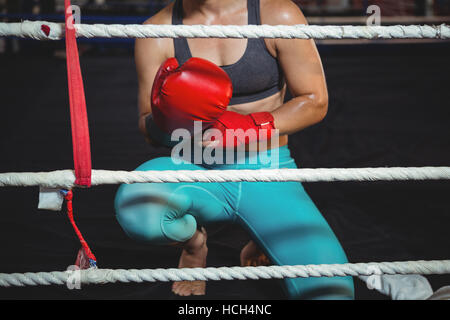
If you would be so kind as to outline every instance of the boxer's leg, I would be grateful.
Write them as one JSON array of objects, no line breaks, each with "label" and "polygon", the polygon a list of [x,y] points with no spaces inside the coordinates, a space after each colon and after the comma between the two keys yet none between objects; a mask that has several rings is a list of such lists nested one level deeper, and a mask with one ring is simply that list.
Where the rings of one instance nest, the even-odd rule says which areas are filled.
[{"label": "boxer's leg", "polygon": [[[240,218],[261,248],[275,264],[280,265],[331,264],[348,262],[345,254],[335,235],[317,208],[306,193],[300,183],[288,182],[284,183],[243,183],[242,190],[242,199],[238,209]],[[289,298],[294,299],[352,299],[354,294],[352,277],[314,278],[284,279]]]},{"label": "boxer's leg", "polygon": [[[233,184],[202,183],[146,183],[144,184],[122,185],[118,190],[115,203],[117,219],[124,230],[130,237],[154,244],[161,244],[182,243],[183,248],[178,267],[183,268],[206,267],[207,248],[206,241],[206,232],[197,230],[199,225],[206,225],[211,222],[226,221],[230,220],[230,208],[229,203],[235,203],[232,192]],[[205,170],[204,168],[190,163],[175,164],[171,158],[159,158],[146,162],[136,170],[144,171],[153,170]],[[173,293],[183,296],[194,295],[205,295],[205,281],[182,281],[173,283],[172,288]]]},{"label": "boxer's leg", "polygon": [[[232,212],[229,205],[232,195],[226,191],[225,184],[213,183],[142,183],[142,184],[121,185],[115,198],[116,217],[125,232],[132,238],[162,244],[187,241],[193,236],[197,229],[198,224],[205,225],[211,222],[230,221]],[[138,167],[136,171],[161,170],[206,170],[202,167],[189,163],[175,164],[171,158],[158,158],[149,161]]]}]

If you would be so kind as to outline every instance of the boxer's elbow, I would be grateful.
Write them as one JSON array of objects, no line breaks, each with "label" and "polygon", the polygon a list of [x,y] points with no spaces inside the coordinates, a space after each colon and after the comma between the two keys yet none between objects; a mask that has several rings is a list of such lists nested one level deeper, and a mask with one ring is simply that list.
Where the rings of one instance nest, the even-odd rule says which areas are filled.
[{"label": "boxer's elbow", "polygon": [[316,94],[315,96],[314,94],[312,98],[313,102],[313,107],[314,113],[317,123],[322,121],[326,116],[328,111],[329,100],[327,94]]},{"label": "boxer's elbow", "polygon": [[140,115],[138,122],[138,128],[140,133],[145,137],[149,136],[148,135],[146,127],[146,117],[149,115],[147,114],[143,114],[145,115]]},{"label": "boxer's elbow", "polygon": [[151,139],[147,126],[147,122],[146,120],[150,113],[139,116],[139,120],[138,127],[140,132],[143,136],[146,142],[149,144],[154,146],[158,144]]},{"label": "boxer's elbow", "polygon": [[140,132],[143,136],[146,142],[150,145],[155,147],[159,147],[161,145],[160,144],[152,139],[149,133],[149,128],[147,128],[147,117],[151,114],[149,113],[145,113],[147,114],[140,115],[139,119],[138,126]]}]

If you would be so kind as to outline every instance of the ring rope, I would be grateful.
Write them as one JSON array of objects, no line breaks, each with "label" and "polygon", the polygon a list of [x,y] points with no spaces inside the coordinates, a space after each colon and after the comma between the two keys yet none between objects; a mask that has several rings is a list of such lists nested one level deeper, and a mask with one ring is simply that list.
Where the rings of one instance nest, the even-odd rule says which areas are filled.
[{"label": "ring rope", "polygon": [[[141,282],[174,281],[241,280],[250,279],[254,280],[263,279],[272,279],[322,277],[366,276],[388,274],[421,274],[425,275],[450,273],[450,260],[429,261],[384,262],[378,263],[334,264],[287,266],[232,267],[209,268],[159,269],[145,269],[141,270],[133,269],[126,270],[122,269],[102,269],[92,268],[85,270],[78,270],[80,284],[101,284],[121,282],[127,283],[132,282],[143,283]],[[59,272],[19,273],[10,274],[0,273],[0,287],[48,285],[63,285],[74,279],[74,271]]]},{"label": "ring rope", "polygon": [[[305,39],[425,39],[450,39],[450,26],[445,24],[437,26],[431,25],[360,26],[348,25],[344,26],[292,25],[279,25],[275,26],[267,25],[246,25],[242,26],[232,25],[141,25],[132,24],[126,25],[113,24],[109,25],[101,24],[75,24],[76,33],[78,37],[91,38],[95,37],[104,38],[177,38],[181,37],[188,38],[264,38]],[[58,40],[64,38],[64,24],[41,21],[25,21],[18,23],[0,23],[0,36],[15,36],[32,38],[38,40]]]},{"label": "ring rope", "polygon": [[[387,168],[382,167],[378,168],[340,168],[330,169],[326,168],[316,169],[271,169],[249,170],[205,170],[151,171],[118,171],[92,170],[92,185],[117,184],[150,183],[207,182],[239,182],[243,181],[250,182],[316,182],[349,181],[380,181],[431,180],[450,179],[450,167],[395,167]],[[71,189],[75,186],[75,175],[73,170],[61,170],[49,172],[0,173],[0,187],[12,186],[19,187],[40,186],[50,188],[60,188]]]}]

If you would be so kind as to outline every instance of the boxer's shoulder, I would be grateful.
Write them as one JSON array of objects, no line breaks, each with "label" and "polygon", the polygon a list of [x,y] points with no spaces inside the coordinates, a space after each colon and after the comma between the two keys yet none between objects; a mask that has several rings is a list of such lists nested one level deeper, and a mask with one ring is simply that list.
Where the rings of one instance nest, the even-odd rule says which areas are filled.
[{"label": "boxer's shoulder", "polygon": [[143,23],[144,25],[149,24],[161,24],[159,25],[166,24],[172,24],[172,20],[173,2],[168,5],[152,16]]},{"label": "boxer's shoulder", "polygon": [[[145,38],[141,39],[136,39],[136,52],[141,52],[145,57],[152,56],[154,60],[155,60],[161,63],[166,59],[170,57],[174,56],[173,39],[169,38]],[[144,22],[143,25],[167,25],[172,23],[172,14],[173,2],[151,17]]]},{"label": "boxer's shoulder", "polygon": [[300,8],[293,1],[289,0],[261,0],[260,11],[261,9],[261,24],[276,25],[280,25],[301,24],[306,23],[306,19],[304,17]]}]

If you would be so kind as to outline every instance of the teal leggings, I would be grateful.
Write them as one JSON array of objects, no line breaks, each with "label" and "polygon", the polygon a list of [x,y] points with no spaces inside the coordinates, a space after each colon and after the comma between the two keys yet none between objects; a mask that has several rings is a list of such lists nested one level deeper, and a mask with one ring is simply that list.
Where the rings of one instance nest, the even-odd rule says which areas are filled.
[{"label": "teal leggings", "polygon": [[[210,223],[223,222],[236,222],[242,225],[273,263],[279,265],[328,264],[348,262],[345,254],[335,235],[300,183],[294,182],[232,182],[228,183],[153,183],[124,185],[120,186],[115,199],[116,216],[124,231],[132,238],[155,244],[164,244],[187,241],[194,235],[199,225],[206,226]],[[296,168],[296,164],[290,155],[289,148],[285,146],[275,150],[279,153],[276,157],[270,156],[275,154],[273,150],[265,153],[263,162],[261,155],[246,155],[243,164],[225,165],[197,165],[184,161],[180,164],[167,157],[150,160],[138,167],[136,171],[159,170],[208,170],[284,168]],[[353,299],[354,295],[353,281],[351,277],[296,278],[284,280],[286,292],[290,299]]]}]

